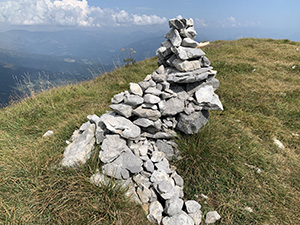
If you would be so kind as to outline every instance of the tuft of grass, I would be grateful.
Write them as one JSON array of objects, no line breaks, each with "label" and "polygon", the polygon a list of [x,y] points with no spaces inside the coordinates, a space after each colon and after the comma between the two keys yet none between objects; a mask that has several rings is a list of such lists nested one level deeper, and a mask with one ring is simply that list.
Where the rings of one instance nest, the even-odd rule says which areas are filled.
[{"label": "tuft of grass", "polygon": [[[217,224],[300,224],[300,151],[299,147],[300,139],[300,85],[299,54],[300,43],[284,40],[258,39],[248,38],[235,41],[216,41],[203,49],[217,71],[220,86],[217,92],[225,108],[224,112],[211,112],[209,123],[201,129],[199,133],[191,136],[180,135],[177,141],[183,159],[172,162],[183,177],[185,182],[184,192],[187,199],[195,199],[201,203],[204,214],[211,210],[217,210],[222,218]],[[94,113],[100,115],[109,109],[110,98],[115,94],[128,89],[129,82],[137,82],[157,68],[156,57],[111,72],[87,82],[48,90],[0,110],[0,221],[7,224],[147,224],[144,213],[140,207],[128,201],[123,195],[125,190],[113,184],[103,187],[97,187],[89,183],[89,178],[100,165],[98,158],[99,145],[95,150],[92,157],[85,166],[76,171],[67,170],[60,167],[63,151],[66,146],[65,142],[76,128],[86,121],[86,116]],[[50,129],[56,133],[50,138],[42,138],[43,133]],[[274,138],[280,140],[286,148],[282,149],[273,143]],[[202,198],[201,193],[209,196],[207,200]],[[251,207],[253,212],[246,211],[245,207]]]}]

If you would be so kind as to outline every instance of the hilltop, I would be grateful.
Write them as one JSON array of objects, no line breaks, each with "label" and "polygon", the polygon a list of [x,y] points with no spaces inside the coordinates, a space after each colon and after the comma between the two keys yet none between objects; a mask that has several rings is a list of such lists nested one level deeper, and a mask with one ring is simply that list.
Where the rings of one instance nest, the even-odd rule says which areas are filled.
[{"label": "hilltop", "polygon": [[[216,41],[203,49],[218,73],[217,77],[220,81],[220,86],[217,92],[224,106],[224,112],[212,112],[209,123],[202,128],[198,134],[190,136],[182,135],[177,140],[182,159],[172,162],[185,180],[185,196],[189,199],[194,199],[200,202],[204,213],[216,209],[222,217],[219,224],[300,224],[300,147],[300,43],[287,40],[257,39],[240,39],[236,41]],[[0,170],[1,174],[0,191],[0,219],[3,223],[48,224],[147,224],[143,211],[140,207],[128,202],[122,194],[123,190],[116,188],[111,184],[104,188],[99,188],[91,184],[88,179],[95,171],[95,162],[99,162],[96,153],[85,167],[75,172],[63,169],[59,166],[66,143],[73,131],[86,121],[86,116],[92,114],[102,115],[109,108],[110,100],[113,95],[128,89],[129,82],[137,82],[157,68],[157,58],[151,58],[133,65],[120,68],[89,81],[51,89],[23,100],[0,110]],[[49,138],[42,138],[43,134],[50,129],[56,134]],[[208,199],[203,198],[201,194],[207,195]],[[284,147],[278,145],[279,141]]]}]

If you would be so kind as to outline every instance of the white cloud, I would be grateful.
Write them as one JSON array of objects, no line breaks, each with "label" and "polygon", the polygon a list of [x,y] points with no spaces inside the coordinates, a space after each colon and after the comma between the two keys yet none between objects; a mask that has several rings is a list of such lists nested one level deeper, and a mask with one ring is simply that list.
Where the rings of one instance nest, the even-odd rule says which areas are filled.
[{"label": "white cloud", "polygon": [[0,22],[16,25],[51,25],[74,26],[95,27],[110,26],[143,25],[160,24],[164,23],[168,20],[164,17],[160,17],[156,15],[144,15],[130,14],[124,10],[116,11],[108,8],[102,9],[98,7],[89,6],[87,0],[7,0],[0,3]]},{"label": "white cloud", "polygon": [[195,26],[203,27],[207,27],[208,25],[206,21],[198,18],[196,18],[195,21]]}]

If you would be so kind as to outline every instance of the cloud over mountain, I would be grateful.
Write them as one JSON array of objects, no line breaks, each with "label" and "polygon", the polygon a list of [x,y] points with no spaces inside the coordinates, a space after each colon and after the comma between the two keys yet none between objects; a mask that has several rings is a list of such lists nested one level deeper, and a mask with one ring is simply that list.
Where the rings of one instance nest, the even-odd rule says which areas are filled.
[{"label": "cloud over mountain", "polygon": [[99,7],[90,6],[86,0],[12,0],[5,0],[0,3],[0,23],[8,23],[14,25],[49,25],[72,26],[94,27],[113,26],[140,25],[163,24],[168,20],[164,17],[160,17],[156,15],[145,15],[131,14],[124,10],[115,11],[115,10],[108,8],[103,9]]}]

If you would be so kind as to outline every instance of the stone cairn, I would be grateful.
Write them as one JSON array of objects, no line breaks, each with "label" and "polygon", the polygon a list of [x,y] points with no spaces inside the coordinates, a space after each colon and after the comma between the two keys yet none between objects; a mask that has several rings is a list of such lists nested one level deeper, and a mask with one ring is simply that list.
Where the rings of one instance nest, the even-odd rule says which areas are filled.
[{"label": "stone cairn", "polygon": [[[130,83],[130,90],[119,93],[112,98],[110,108],[113,110],[100,116],[94,115],[87,116],[88,122],[84,123],[79,129],[74,132],[71,138],[72,142],[66,148],[63,155],[62,166],[74,168],[85,163],[89,158],[95,146],[100,146],[99,158],[103,164],[101,171],[97,171],[89,180],[98,186],[105,185],[113,178],[121,185],[128,188],[127,194],[132,199],[148,209],[148,220],[153,223],[167,225],[173,225],[177,224],[184,225],[200,224],[202,218],[201,205],[193,200],[183,201],[184,194],[183,189],[184,181],[176,171],[175,167],[169,165],[169,160],[179,155],[176,144],[172,139],[176,134],[174,128],[186,134],[196,134],[200,128],[207,123],[209,115],[207,110],[224,110],[218,96],[213,92],[219,87],[219,82],[215,77],[217,72],[213,70],[208,59],[200,48],[203,44],[195,41],[196,32],[194,28],[192,19],[170,19],[169,24],[171,29],[165,36],[167,40],[163,42],[157,52],[159,68],[139,83]],[[215,210],[206,214],[205,224],[213,223],[221,217]]]}]

